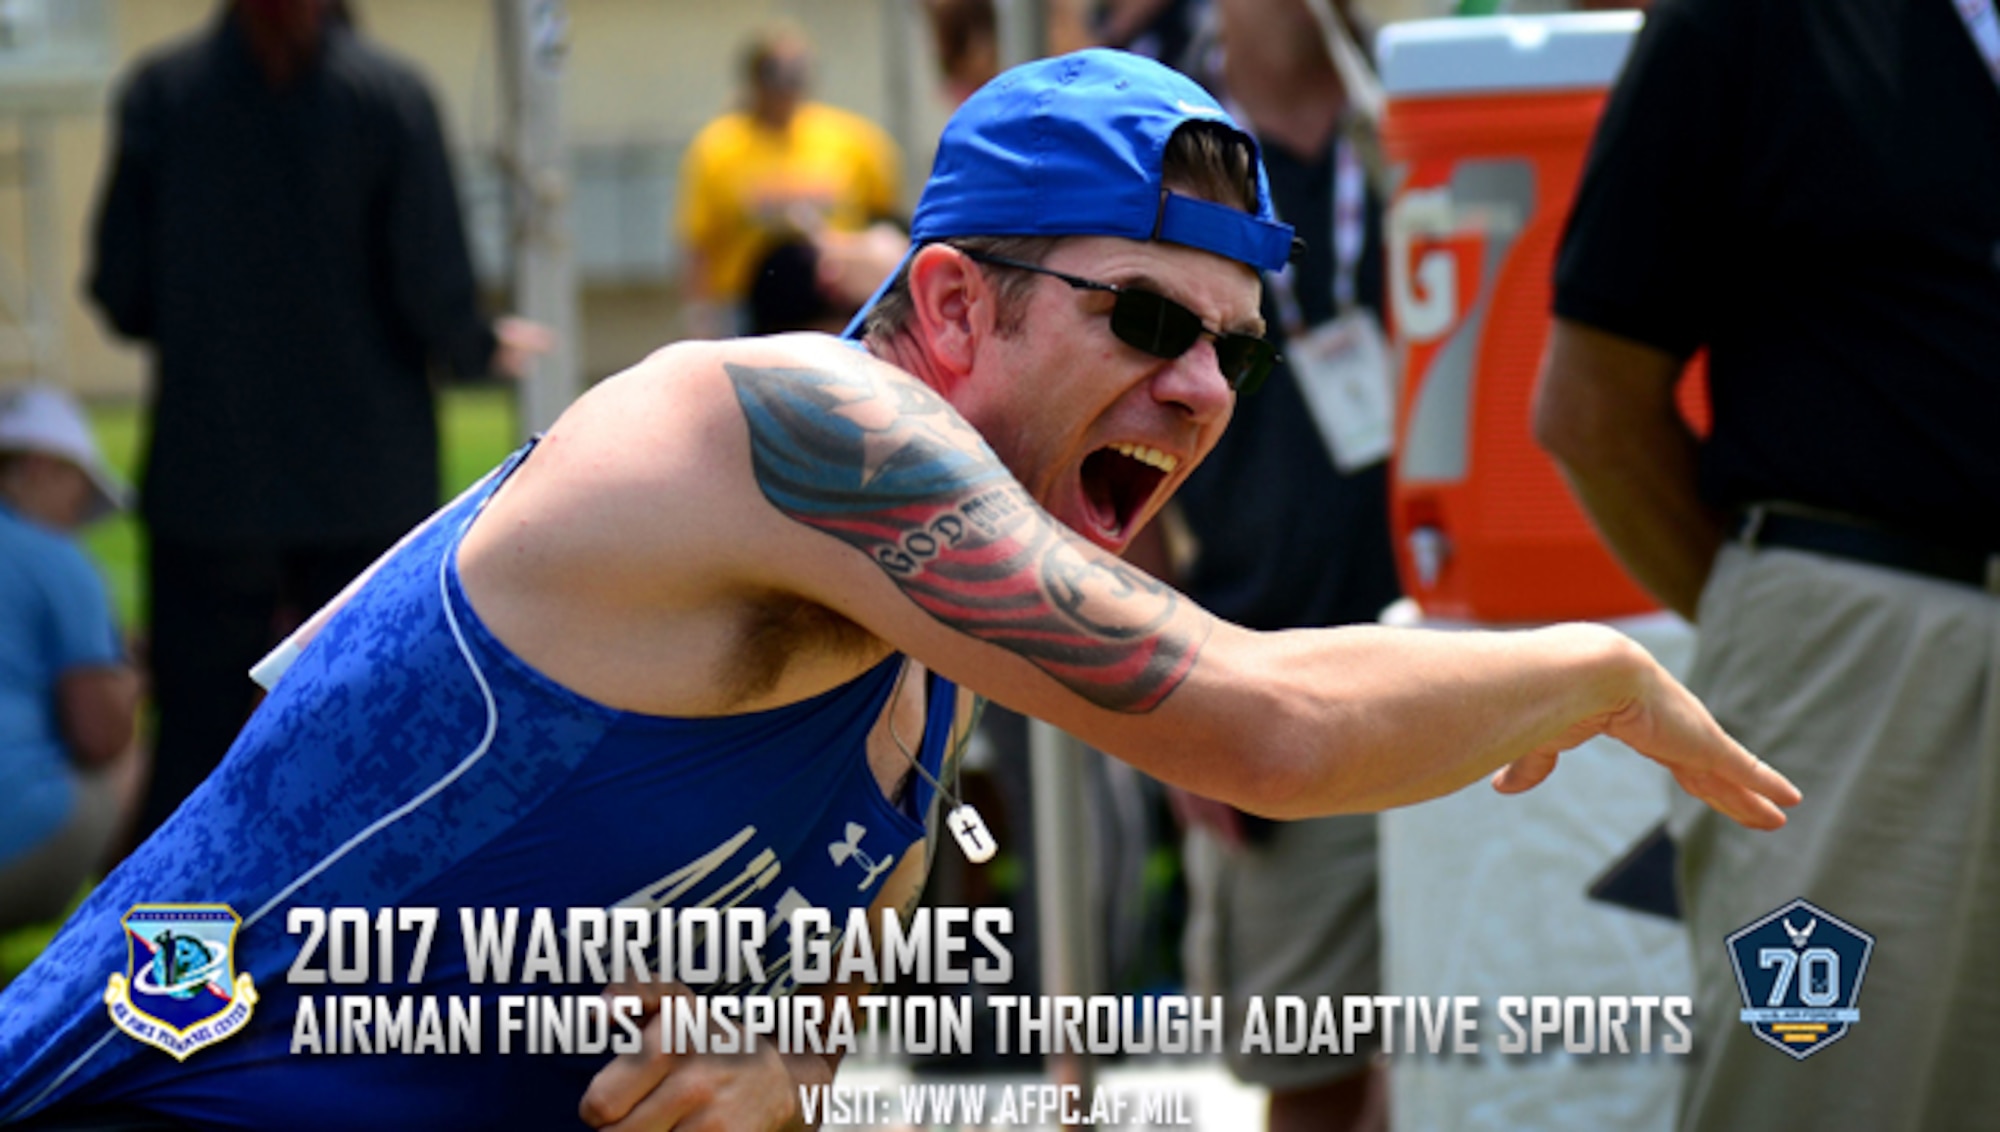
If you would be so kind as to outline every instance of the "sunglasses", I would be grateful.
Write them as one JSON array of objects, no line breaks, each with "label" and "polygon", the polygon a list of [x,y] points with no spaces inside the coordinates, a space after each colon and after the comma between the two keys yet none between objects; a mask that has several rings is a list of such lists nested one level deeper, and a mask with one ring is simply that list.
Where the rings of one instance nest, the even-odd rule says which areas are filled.
[{"label": "sunglasses", "polygon": [[961,247],[957,250],[979,263],[1051,276],[1074,289],[1107,292],[1116,296],[1110,315],[1110,329],[1119,340],[1149,355],[1170,360],[1187,353],[1205,334],[1213,338],[1221,373],[1232,389],[1242,395],[1252,394],[1260,387],[1279,357],[1272,345],[1261,337],[1213,330],[1205,325],[1198,314],[1179,303],[1149,290],[1088,279],[1034,264]]}]

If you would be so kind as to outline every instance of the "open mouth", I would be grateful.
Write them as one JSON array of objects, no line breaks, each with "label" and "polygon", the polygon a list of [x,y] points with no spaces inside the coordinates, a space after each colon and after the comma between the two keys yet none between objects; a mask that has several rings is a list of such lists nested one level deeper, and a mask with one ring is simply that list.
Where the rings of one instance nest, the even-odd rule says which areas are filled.
[{"label": "open mouth", "polygon": [[1132,534],[1136,519],[1155,495],[1163,481],[1178,468],[1179,457],[1147,446],[1129,443],[1117,443],[1094,451],[1083,460],[1080,470],[1081,487],[1090,518],[1102,539],[1120,544]]}]

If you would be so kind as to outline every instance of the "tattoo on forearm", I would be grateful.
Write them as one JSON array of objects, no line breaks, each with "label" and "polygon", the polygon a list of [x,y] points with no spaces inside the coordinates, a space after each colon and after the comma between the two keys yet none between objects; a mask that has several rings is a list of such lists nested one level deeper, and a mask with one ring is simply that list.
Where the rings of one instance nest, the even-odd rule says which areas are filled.
[{"label": "tattoo on forearm", "polygon": [[865,372],[727,366],[749,426],[755,475],[765,496],[787,516],[839,538],[867,554],[921,609],[956,629],[1019,654],[1092,703],[1115,711],[1144,712],[1158,705],[1188,676],[1209,627],[1176,592],[1081,539],[1039,508],[969,425],[943,400],[916,383],[888,381]]}]

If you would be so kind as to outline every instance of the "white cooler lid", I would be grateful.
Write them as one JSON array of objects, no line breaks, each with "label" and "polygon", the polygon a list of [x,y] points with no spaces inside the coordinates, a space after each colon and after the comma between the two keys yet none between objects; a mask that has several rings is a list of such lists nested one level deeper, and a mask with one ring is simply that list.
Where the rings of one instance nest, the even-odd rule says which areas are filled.
[{"label": "white cooler lid", "polygon": [[1644,17],[1639,11],[1616,11],[1450,18],[1390,23],[1377,34],[1376,53],[1385,91],[1390,98],[1480,92],[1507,92],[1607,88],[1618,74]]}]

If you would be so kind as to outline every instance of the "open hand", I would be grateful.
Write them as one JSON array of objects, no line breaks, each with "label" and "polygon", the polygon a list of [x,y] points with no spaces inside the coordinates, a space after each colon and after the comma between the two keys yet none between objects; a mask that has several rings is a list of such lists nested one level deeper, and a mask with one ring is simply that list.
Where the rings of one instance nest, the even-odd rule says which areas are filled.
[{"label": "open hand", "polygon": [[1613,712],[1579,723],[1554,743],[1508,765],[1493,776],[1493,787],[1503,793],[1518,793],[1535,787],[1553,771],[1560,753],[1600,733],[1622,741],[1639,753],[1667,767],[1684,790],[1745,827],[1763,830],[1781,829],[1786,820],[1782,807],[1798,805],[1803,795],[1792,782],[1732,739],[1691,692],[1655,665],[1641,694]]}]

